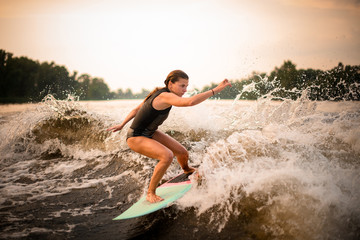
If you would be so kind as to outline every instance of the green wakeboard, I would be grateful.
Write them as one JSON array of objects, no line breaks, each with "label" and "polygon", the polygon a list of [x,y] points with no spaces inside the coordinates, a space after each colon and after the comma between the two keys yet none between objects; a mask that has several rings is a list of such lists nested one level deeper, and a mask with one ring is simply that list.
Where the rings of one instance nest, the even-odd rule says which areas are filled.
[{"label": "green wakeboard", "polygon": [[173,202],[181,197],[188,191],[192,188],[192,183],[188,177],[192,173],[188,174],[182,173],[165,183],[160,186],[156,189],[156,194],[165,200],[155,203],[151,203],[146,200],[146,196],[141,197],[137,202],[124,212],[112,220],[120,220],[138,217],[151,213],[168,206]]}]

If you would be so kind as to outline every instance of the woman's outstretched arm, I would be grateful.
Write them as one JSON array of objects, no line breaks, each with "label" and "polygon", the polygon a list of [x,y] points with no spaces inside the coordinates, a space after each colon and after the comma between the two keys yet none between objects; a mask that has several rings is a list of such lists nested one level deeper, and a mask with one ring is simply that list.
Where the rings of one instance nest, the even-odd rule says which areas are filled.
[{"label": "woman's outstretched arm", "polygon": [[188,98],[183,98],[176,95],[172,93],[164,93],[159,96],[161,101],[168,104],[179,107],[192,106],[196,105],[204,101],[214,95],[220,92],[225,88],[232,85],[231,84],[227,79],[224,79],[218,86],[213,89],[198,94]]}]

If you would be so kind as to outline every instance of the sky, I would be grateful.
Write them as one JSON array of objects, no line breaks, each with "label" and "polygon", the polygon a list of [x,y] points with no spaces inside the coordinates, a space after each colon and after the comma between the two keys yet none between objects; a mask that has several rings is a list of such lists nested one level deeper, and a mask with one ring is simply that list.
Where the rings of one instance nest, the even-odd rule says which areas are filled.
[{"label": "sky", "polygon": [[131,88],[135,93],[144,89],[152,89],[157,86],[163,86],[163,82],[170,71],[180,68],[190,76],[189,89],[202,87],[211,83],[217,83],[226,78],[233,80],[249,77],[253,71],[270,73],[275,67],[280,67],[285,60],[291,60],[299,68],[309,68],[326,70],[335,67],[340,62],[347,65],[360,65],[360,0],[185,0],[0,0],[0,48],[17,56],[25,56],[41,62],[54,62],[58,65],[64,66],[71,72],[76,71],[80,74],[86,73],[94,77],[103,78],[111,90]]}]

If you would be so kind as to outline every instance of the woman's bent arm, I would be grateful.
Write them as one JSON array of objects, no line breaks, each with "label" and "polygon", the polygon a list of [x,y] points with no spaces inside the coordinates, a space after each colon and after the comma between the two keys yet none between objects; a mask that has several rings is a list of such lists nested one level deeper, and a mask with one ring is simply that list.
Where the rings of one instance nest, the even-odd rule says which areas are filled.
[{"label": "woman's bent arm", "polygon": [[143,101],[142,103],[132,110],[126,117],[121,124],[117,125],[114,126],[107,129],[107,131],[114,131],[112,132],[120,131],[130,120],[134,118],[141,107],[144,103]]}]

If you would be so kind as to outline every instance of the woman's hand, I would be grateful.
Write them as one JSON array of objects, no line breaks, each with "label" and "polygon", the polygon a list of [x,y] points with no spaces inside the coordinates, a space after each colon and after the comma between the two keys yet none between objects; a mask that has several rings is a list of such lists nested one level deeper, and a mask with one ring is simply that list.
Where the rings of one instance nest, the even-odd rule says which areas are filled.
[{"label": "woman's hand", "polygon": [[216,94],[220,92],[225,88],[228,86],[232,87],[230,86],[232,86],[229,80],[227,79],[226,79],[222,81],[218,86],[213,89],[215,93]]},{"label": "woman's hand", "polygon": [[116,125],[107,129],[107,131],[109,131],[116,132],[122,130],[123,126],[121,123],[120,125]]}]

